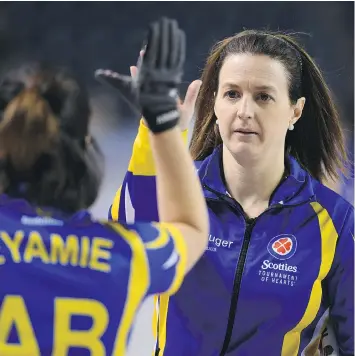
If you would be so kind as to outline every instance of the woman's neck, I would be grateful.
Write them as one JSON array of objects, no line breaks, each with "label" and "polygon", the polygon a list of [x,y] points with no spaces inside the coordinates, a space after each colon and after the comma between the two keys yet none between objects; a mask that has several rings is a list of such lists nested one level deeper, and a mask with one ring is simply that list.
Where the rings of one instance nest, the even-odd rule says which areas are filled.
[{"label": "woman's neck", "polygon": [[254,207],[256,213],[250,215],[259,215],[258,210],[264,211],[268,206],[269,201],[272,194],[283,177],[285,169],[284,162],[284,153],[277,155],[274,154],[269,157],[263,155],[262,159],[253,161],[249,160],[238,160],[230,153],[228,149],[223,148],[223,156],[222,154],[224,175],[227,188],[230,195],[242,206],[245,211],[254,211]]}]

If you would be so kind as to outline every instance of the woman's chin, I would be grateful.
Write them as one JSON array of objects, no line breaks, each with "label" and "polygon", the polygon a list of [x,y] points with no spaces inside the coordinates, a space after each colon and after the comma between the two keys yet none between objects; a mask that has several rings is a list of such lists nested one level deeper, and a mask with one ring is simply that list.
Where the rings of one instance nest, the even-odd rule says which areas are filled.
[{"label": "woman's chin", "polygon": [[233,156],[238,157],[245,157],[254,158],[258,155],[258,151],[259,151],[255,144],[246,143],[242,142],[237,142],[239,143],[233,143],[233,144],[229,146],[229,150],[232,154]]}]

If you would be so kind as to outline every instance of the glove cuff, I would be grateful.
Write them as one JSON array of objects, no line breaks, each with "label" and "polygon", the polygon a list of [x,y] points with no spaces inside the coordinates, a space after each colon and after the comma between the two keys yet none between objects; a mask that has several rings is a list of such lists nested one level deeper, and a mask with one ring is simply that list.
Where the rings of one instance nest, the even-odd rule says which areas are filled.
[{"label": "glove cuff", "polygon": [[143,112],[143,115],[151,132],[156,133],[160,133],[170,129],[174,127],[178,124],[179,118],[179,114],[178,110],[174,109],[170,111],[164,111],[160,113],[155,112],[153,113],[147,110]]}]

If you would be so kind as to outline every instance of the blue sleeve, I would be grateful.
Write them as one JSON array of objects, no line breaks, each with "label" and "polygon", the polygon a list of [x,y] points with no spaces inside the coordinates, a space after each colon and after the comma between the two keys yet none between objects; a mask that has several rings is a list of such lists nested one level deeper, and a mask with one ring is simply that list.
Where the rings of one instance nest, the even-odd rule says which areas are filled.
[{"label": "blue sleeve", "polygon": [[162,223],[154,223],[148,224],[134,224],[135,231],[139,234],[144,244],[148,267],[149,271],[150,281],[149,289],[146,295],[152,295],[166,293],[170,295],[175,293],[181,285],[185,274],[186,264],[186,246],[180,232],[175,227],[170,224]]},{"label": "blue sleeve", "polygon": [[346,215],[345,221],[339,238],[332,266],[328,276],[328,295],[330,299],[330,317],[339,348],[340,355],[345,356],[354,356],[354,210],[351,206]]},{"label": "blue sleeve", "polygon": [[[126,223],[133,223],[136,221],[142,222],[159,221],[156,192],[156,173],[153,154],[150,144],[148,128],[144,125],[142,119],[133,145],[132,154],[127,172],[121,186],[118,190],[115,196],[109,211],[109,219],[115,221]],[[188,134],[187,130],[181,133],[183,141],[187,144]]]}]

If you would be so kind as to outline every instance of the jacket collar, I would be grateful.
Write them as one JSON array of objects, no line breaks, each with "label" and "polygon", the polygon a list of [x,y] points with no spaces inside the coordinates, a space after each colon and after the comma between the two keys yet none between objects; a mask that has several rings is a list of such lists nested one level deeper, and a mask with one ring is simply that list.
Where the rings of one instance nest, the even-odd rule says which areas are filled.
[{"label": "jacket collar", "polygon": [[21,215],[27,215],[32,217],[37,216],[44,216],[62,220],[68,222],[68,221],[80,223],[84,223],[91,222],[91,214],[86,210],[81,210],[72,214],[63,212],[58,209],[53,208],[49,207],[41,207],[30,204],[27,200],[20,198],[15,198],[11,197],[4,193],[0,195],[0,209],[4,208],[8,210],[12,210]]},{"label": "jacket collar", "polygon": [[[300,165],[295,158],[287,155],[286,160],[289,170],[289,174],[279,185],[272,194],[270,201],[270,206],[275,204],[290,205],[296,205],[310,200],[314,197],[313,184],[312,186],[313,178]],[[218,146],[212,153],[212,154],[197,164],[198,168],[198,173],[204,189],[205,197],[214,199],[218,198],[218,195],[228,195],[227,190],[222,178],[222,162],[221,158],[222,146]]]}]

